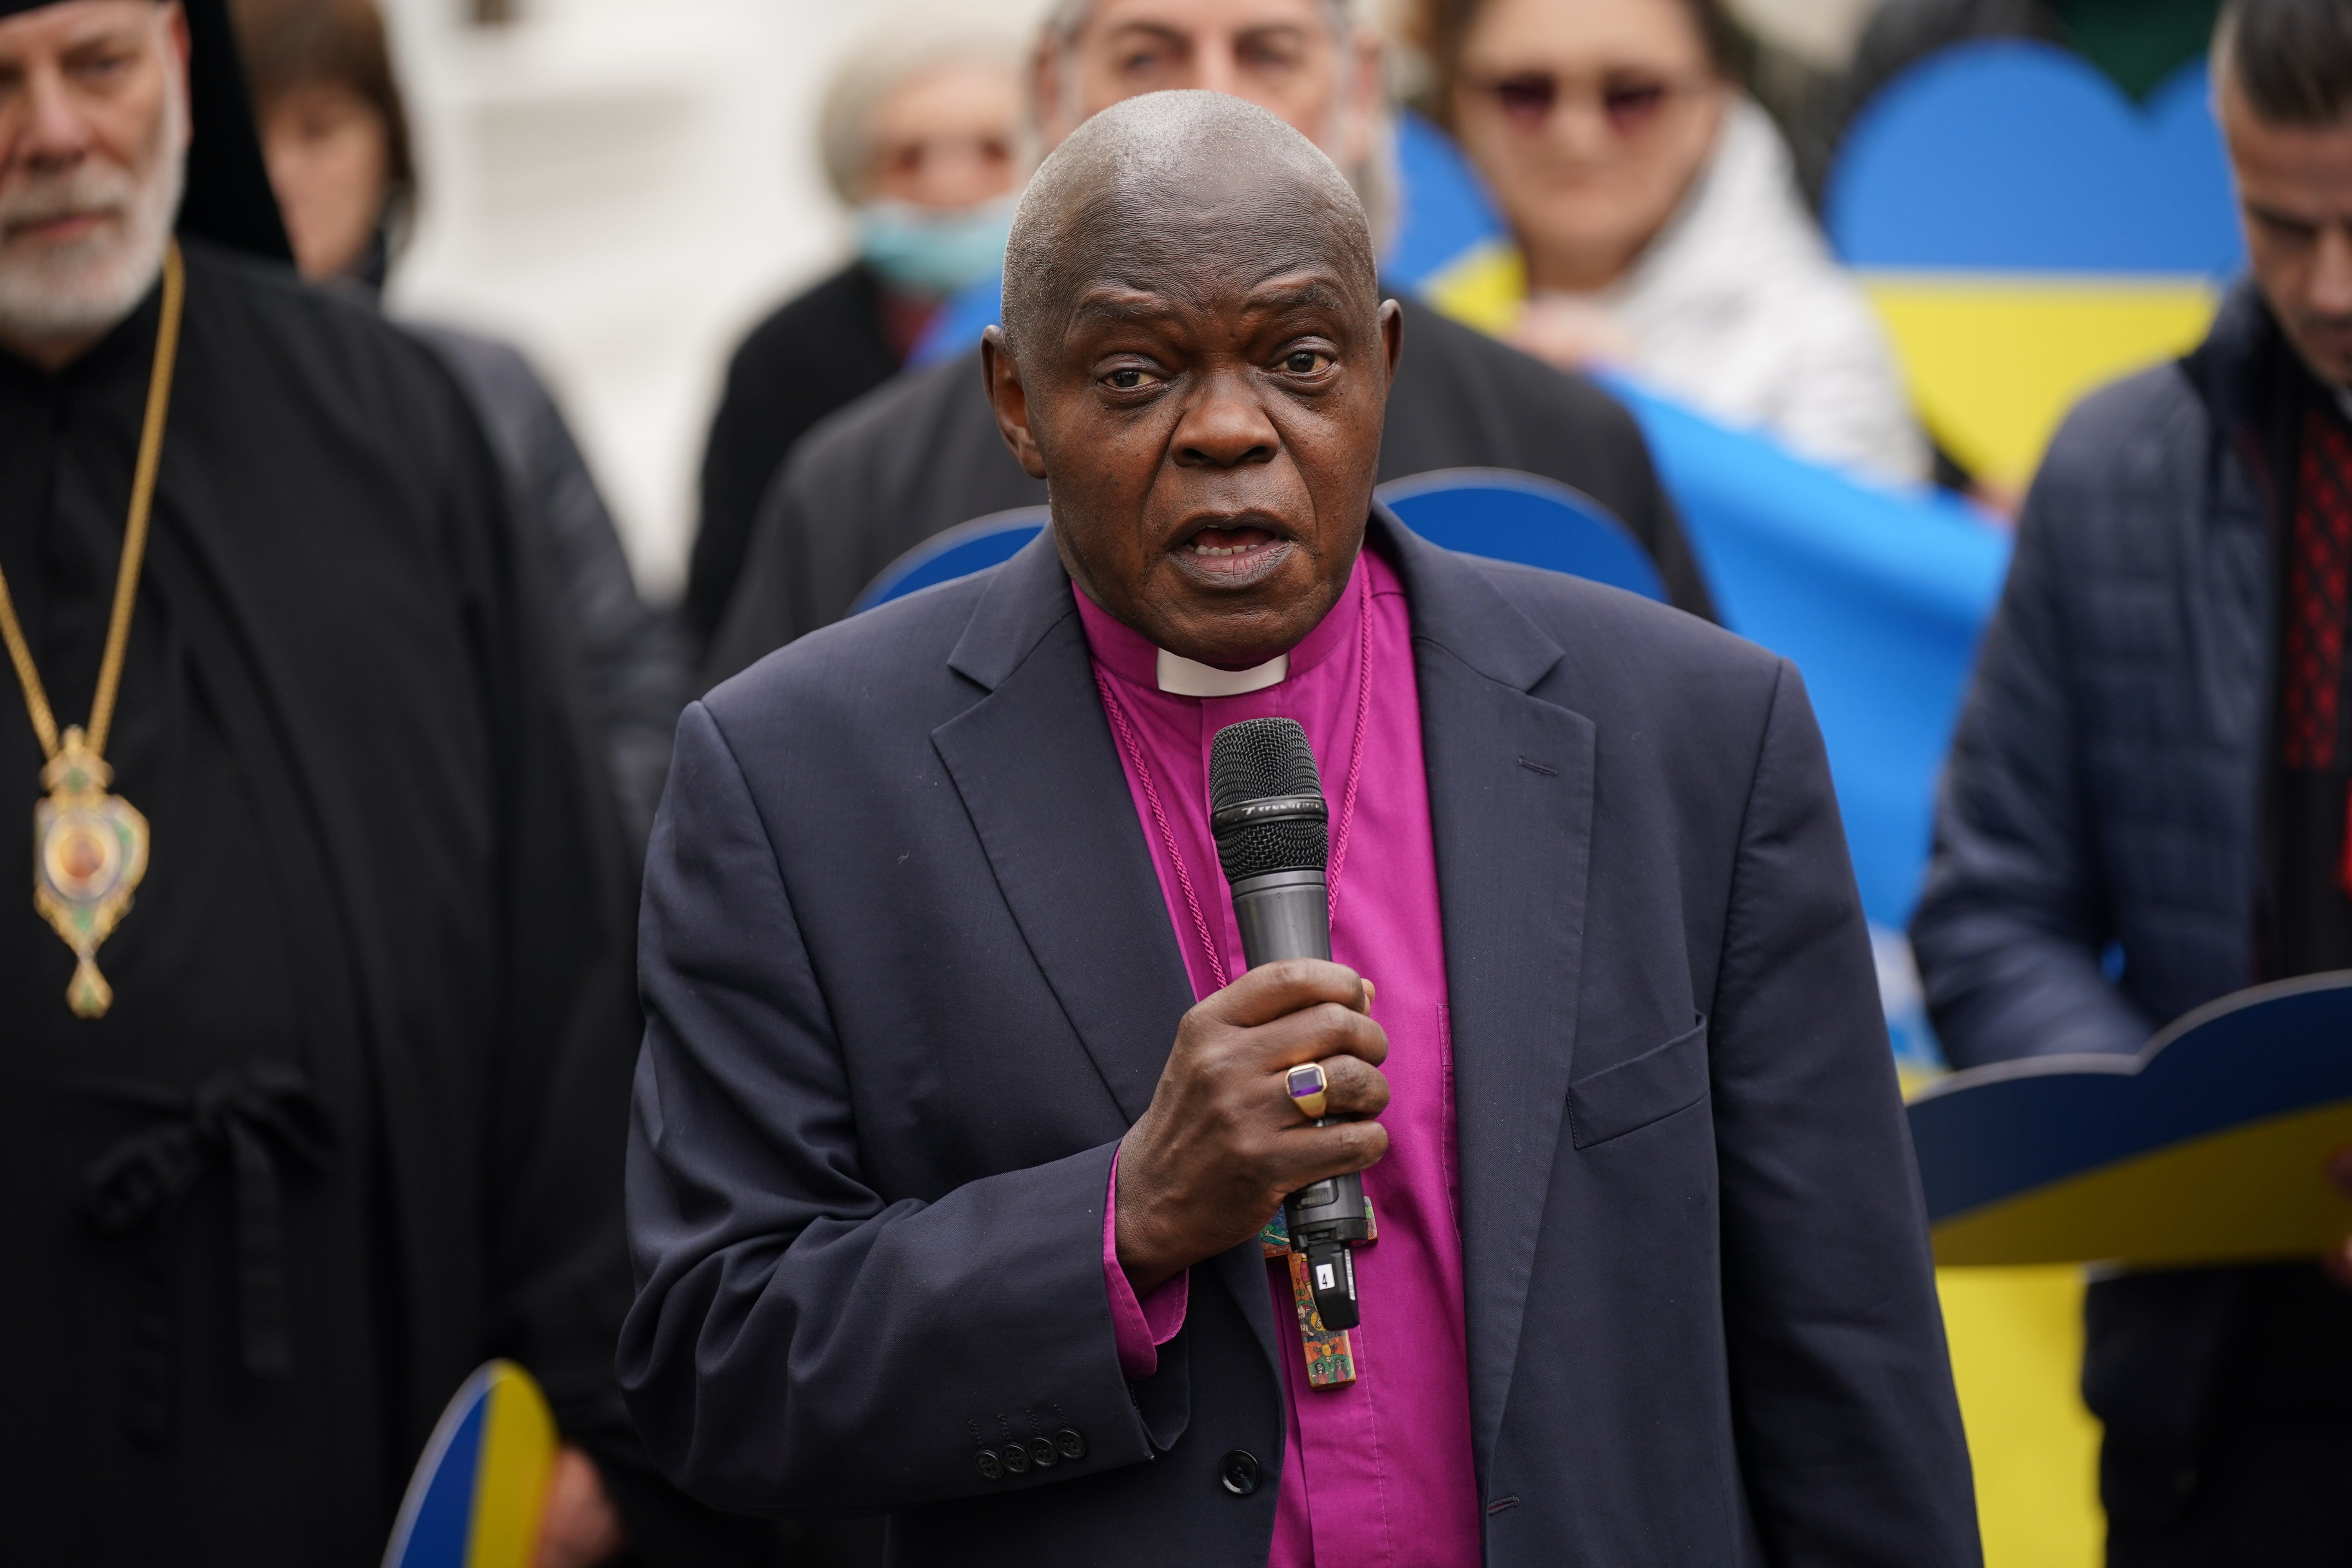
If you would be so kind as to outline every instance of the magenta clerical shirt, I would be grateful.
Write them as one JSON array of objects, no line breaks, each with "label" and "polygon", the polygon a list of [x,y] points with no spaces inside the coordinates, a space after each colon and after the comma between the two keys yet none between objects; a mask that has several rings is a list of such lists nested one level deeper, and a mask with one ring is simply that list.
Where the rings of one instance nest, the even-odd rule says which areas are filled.
[{"label": "magenta clerical shirt", "polygon": [[[1468,1407],[1452,1061],[1442,927],[1407,605],[1396,574],[1368,549],[1334,609],[1291,654],[1285,679],[1243,695],[1202,698],[1162,691],[1156,647],[1076,593],[1111,728],[1195,994],[1203,998],[1244,971],[1240,937],[1208,826],[1208,763],[1214,733],[1237,721],[1280,716],[1300,722],[1312,746],[1331,810],[1334,959],[1375,981],[1374,1014],[1389,1034],[1389,1154],[1363,1176],[1380,1234],[1356,1258],[1364,1321],[1351,1334],[1358,1381],[1337,1390],[1309,1387],[1287,1271],[1278,1261],[1266,1268],[1289,1408],[1270,1563],[1273,1568],[1477,1568],[1482,1551]],[[1105,1266],[1122,1366],[1138,1380],[1156,1368],[1158,1348],[1181,1327],[1188,1285],[1181,1275],[1139,1303],[1117,1261],[1107,1208]]]}]

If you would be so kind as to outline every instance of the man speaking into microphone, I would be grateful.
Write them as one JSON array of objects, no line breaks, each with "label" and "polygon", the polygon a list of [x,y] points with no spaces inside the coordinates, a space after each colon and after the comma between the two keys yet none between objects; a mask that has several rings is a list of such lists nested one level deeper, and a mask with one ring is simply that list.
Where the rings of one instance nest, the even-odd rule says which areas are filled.
[{"label": "man speaking into microphone", "polygon": [[1379,298],[1365,218],[1340,173],[1298,133],[1237,99],[1184,91],[1134,99],[1087,121],[1040,169],[1016,220],[988,387],[1007,445],[1051,489],[1053,527],[1013,561],[800,639],[688,710],[647,873],[642,965],[649,1028],[636,1087],[628,1201],[641,1289],[619,1354],[634,1415],[672,1476],[714,1503],[777,1514],[885,1513],[894,1565],[1971,1564],[1978,1555],[1968,1468],[1867,942],[1812,717],[1786,664],[1682,614],[1580,580],[1448,554],[1413,538],[1370,499],[1401,312]]}]

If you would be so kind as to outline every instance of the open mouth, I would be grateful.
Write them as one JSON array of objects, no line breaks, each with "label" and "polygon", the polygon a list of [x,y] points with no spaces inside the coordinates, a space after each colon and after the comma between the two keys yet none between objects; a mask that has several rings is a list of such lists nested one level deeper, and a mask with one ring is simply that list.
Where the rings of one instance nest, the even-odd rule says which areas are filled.
[{"label": "open mouth", "polygon": [[1202,572],[1227,581],[1251,576],[1272,563],[1289,542],[1286,538],[1251,523],[1202,526],[1176,547],[1175,554]]}]

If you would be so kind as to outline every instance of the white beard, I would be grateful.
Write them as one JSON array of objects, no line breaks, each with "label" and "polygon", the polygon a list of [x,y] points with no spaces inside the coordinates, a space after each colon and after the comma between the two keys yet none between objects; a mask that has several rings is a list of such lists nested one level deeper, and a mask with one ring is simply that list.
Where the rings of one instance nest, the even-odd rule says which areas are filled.
[{"label": "white beard", "polygon": [[[134,311],[158,277],[184,191],[187,107],[177,83],[170,88],[151,143],[142,152],[136,170],[88,158],[65,174],[33,177],[0,193],[0,330],[19,340],[68,339],[103,333]],[[108,218],[85,237],[55,245],[9,237],[21,225],[60,214],[104,212]]]}]

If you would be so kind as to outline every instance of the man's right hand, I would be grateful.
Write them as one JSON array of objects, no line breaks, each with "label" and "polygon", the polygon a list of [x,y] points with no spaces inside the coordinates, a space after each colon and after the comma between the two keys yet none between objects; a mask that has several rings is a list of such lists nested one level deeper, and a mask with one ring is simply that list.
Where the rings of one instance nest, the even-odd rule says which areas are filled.
[{"label": "man's right hand", "polygon": [[[1373,1118],[1389,1103],[1389,1085],[1378,1068],[1389,1050],[1385,1032],[1370,1016],[1372,985],[1344,966],[1318,960],[1292,960],[1255,968],[1187,1012],[1149,1109],[1120,1142],[1116,1234],[1118,1260],[1138,1295],[1255,1236],[1288,1194],[1331,1176],[1363,1170],[1385,1154],[1389,1137]],[[1318,1128],[1306,1120],[1286,1091],[1287,1068],[1319,1061],[1327,1078],[1327,1115],[1368,1118]]]}]

